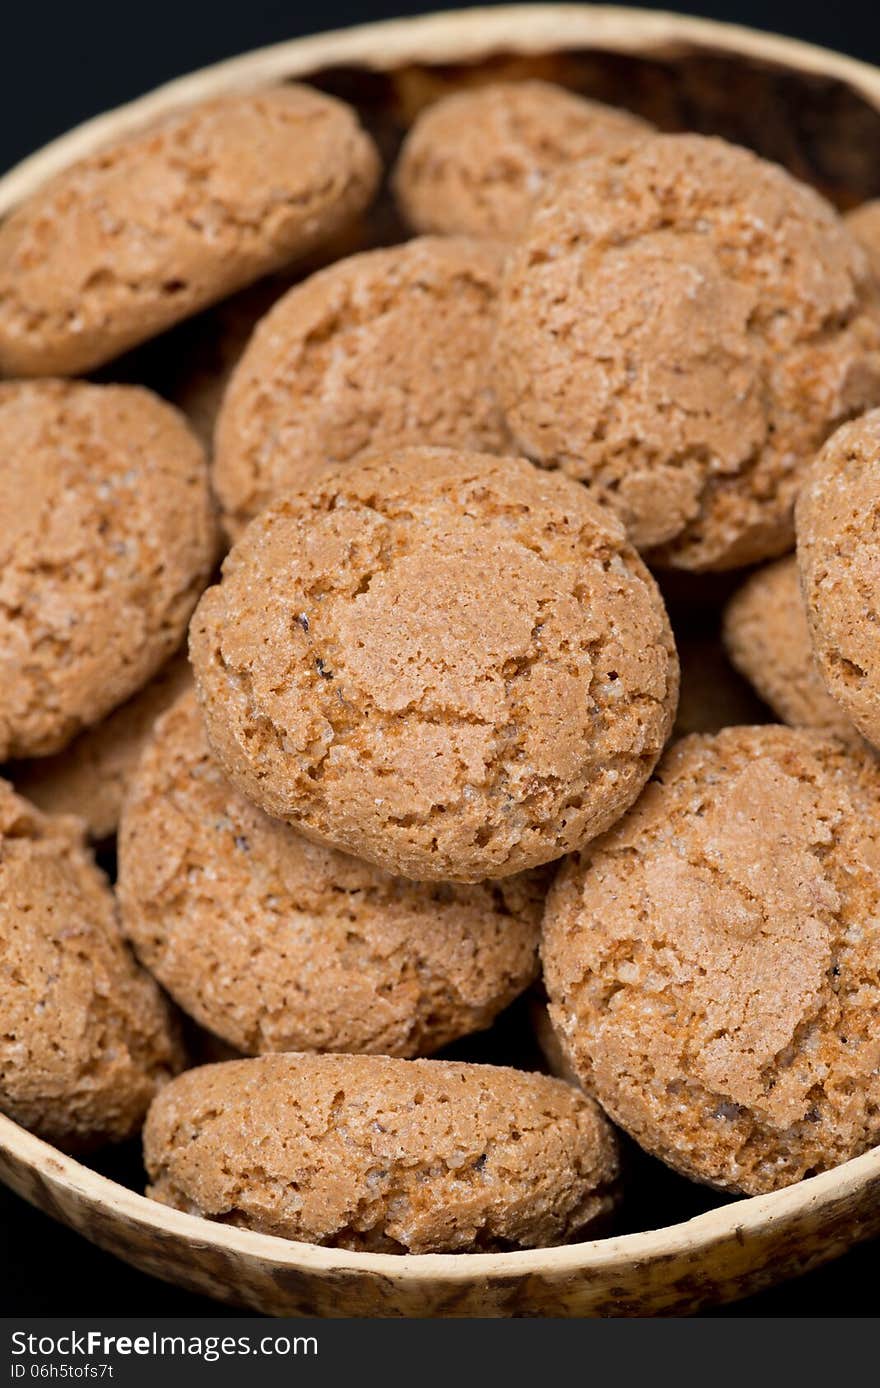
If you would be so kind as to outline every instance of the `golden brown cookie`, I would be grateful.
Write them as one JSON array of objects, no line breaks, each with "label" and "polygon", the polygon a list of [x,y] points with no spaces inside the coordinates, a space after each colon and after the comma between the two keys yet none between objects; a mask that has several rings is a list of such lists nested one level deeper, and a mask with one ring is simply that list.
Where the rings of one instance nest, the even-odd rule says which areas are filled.
[{"label": "golden brown cookie", "polygon": [[139,690],[179,647],[193,608],[214,563],[216,535],[204,453],[176,410],[141,388],[44,381],[0,385],[0,759],[52,754]]},{"label": "golden brown cookie", "polygon": [[417,232],[484,236],[503,241],[514,240],[523,229],[548,177],[565,165],[631,142],[648,134],[652,128],[631,113],[577,96],[554,84],[537,80],[492,83],[444,97],[421,113],[403,145],[394,176],[396,196],[404,217]]},{"label": "golden brown cookie", "polygon": [[284,489],[305,484],[326,467],[355,461],[370,452],[412,444],[429,444],[500,452],[508,440],[488,379],[488,361],[500,273],[500,252],[494,245],[458,238],[426,238],[352,257],[323,270],[289,292],[260,323],[229,384],[218,422],[213,477],[228,531],[235,537],[251,517]]},{"label": "golden brown cookie", "polygon": [[348,106],[308,87],[291,84],[256,92],[231,94],[184,109],[83,159],[58,175],[0,226],[0,373],[27,375],[70,374],[87,371],[215,301],[310,251],[363,209],[374,191],[380,169],[375,148]]},{"label": "golden brown cookie", "polygon": [[880,766],[871,755],[848,752],[840,743],[811,732],[768,725],[686,738],[670,749],[634,810],[609,833],[562,869],[547,903],[543,952],[551,1018],[583,1086],[644,1148],[693,1179],[727,1190],[753,1194],[774,1190],[856,1156],[880,1140]]},{"label": "golden brown cookie", "polygon": [[856,728],[828,692],[814,657],[804,604],[800,588],[796,557],[791,555],[755,571],[731,600],[724,614],[723,639],[731,660],[783,722],[793,726],[809,728],[864,749],[864,743]]},{"label": "golden brown cookie", "polygon": [[783,170],[721,140],[684,135],[649,138],[573,167],[553,180],[505,268],[497,334],[495,385],[517,445],[531,458],[583,480],[622,515],[634,544],[660,566],[722,571],[775,555],[792,546],[792,507],[809,459],[838,422],[880,400],[880,317],[865,254],[831,206]]},{"label": "golden brown cookie", "polygon": [[880,198],[863,204],[846,214],[844,219],[850,230],[865,250],[874,277],[880,284]]},{"label": "golden brown cookie", "polygon": [[129,1137],[138,1130],[156,1089],[180,1067],[183,1059],[171,1013],[153,979],[136,964],[118,929],[112,892],[82,842],[80,824],[72,818],[43,816],[0,780],[0,1108],[11,1117],[54,1144],[74,1151]]},{"label": "golden brown cookie", "polygon": [[98,842],[116,833],[122,802],[143,748],[157,719],[192,682],[191,669],[184,653],[173,658],[148,685],[100,723],[80,734],[68,747],[54,756],[13,764],[4,770],[18,792],[49,814],[76,814],[84,821],[91,837]]},{"label": "golden brown cookie", "polygon": [[206,592],[190,626],[190,651],[212,748],[234,784],[270,814],[289,821],[309,836],[406,877],[477,882],[518,872],[558,858],[609,826],[639,794],[669,733],[677,696],[677,662],[665,609],[656,587],[613,516],[595,506],[581,486],[519,460],[438,449],[407,449],[318,475],[308,489],[280,497],[252,523],[225,562],[222,583]]},{"label": "golden brown cookie", "polygon": [[191,1017],[242,1052],[289,1051],[374,1052],[406,1056],[430,1054],[458,1037],[486,1027],[534,978],[546,874],[528,874],[485,885],[415,884],[308,841],[284,823],[269,818],[233,788],[210,755],[195,695],[187,692],[159,722],[144,755],[124,810],[120,827],[118,892],[123,928],[142,961]]},{"label": "golden brown cookie", "polygon": [[368,1056],[272,1055],[191,1070],[163,1090],[151,1109],[143,1135],[150,1196],[176,1208],[281,1237],[348,1249],[401,1253],[491,1251],[558,1244],[583,1233],[612,1208],[618,1167],[614,1132],[593,1103],[561,1081],[504,1067]]},{"label": "golden brown cookie", "polygon": [[880,582],[877,559],[877,536],[880,523],[880,410],[876,410],[840,428],[820,452],[797,502],[797,556],[813,651],[824,683],[833,700],[872,744],[880,747]]}]

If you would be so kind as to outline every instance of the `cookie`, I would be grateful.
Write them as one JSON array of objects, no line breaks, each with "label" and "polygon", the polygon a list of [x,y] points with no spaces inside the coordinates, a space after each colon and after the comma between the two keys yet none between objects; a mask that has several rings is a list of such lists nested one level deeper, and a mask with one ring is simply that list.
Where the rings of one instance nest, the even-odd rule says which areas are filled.
[{"label": "cookie", "polygon": [[121,807],[130,780],[155,721],[191,683],[191,671],[185,655],[175,656],[145,688],[113,712],[108,718],[79,735],[68,747],[54,756],[13,764],[4,770],[18,791],[47,814],[76,814],[84,821],[91,838],[99,842],[116,833]]},{"label": "cookie", "polygon": [[118,893],[124,930],[143,962],[189,1015],[241,1052],[290,1051],[374,1052],[405,1056],[429,1054],[462,1035],[484,1028],[535,978],[544,882],[542,874],[528,874],[493,885],[415,884],[308,841],[290,827],[267,816],[232,787],[210,755],[195,695],[187,692],[159,722],[135,778],[120,825]]},{"label": "cookie", "polygon": [[524,228],[548,177],[562,167],[644,137],[652,128],[630,113],[578,96],[546,81],[531,80],[494,83],[448,95],[427,108],[418,118],[403,145],[394,176],[395,193],[403,216],[417,232],[482,236],[505,241],[515,239]]},{"label": "cookie", "polygon": [[562,1081],[502,1067],[369,1056],[303,1056],[288,1053],[193,1069],[165,1089],[152,1106],[143,1135],[150,1197],[188,1212],[276,1236],[345,1249],[400,1253],[491,1251],[550,1246],[583,1234],[611,1209],[618,1168],[615,1135],[594,1104]]},{"label": "cookie", "polygon": [[0,226],[0,373],[42,375],[83,373],[313,249],[361,211],[373,194],[380,170],[376,150],[347,105],[307,87],[291,84],[256,92],[231,94],[184,109],[85,158],[60,173]]},{"label": "cookie", "polygon": [[802,589],[815,657],[825,686],[835,703],[873,745],[880,746],[880,586],[877,576],[877,527],[880,522],[880,409],[840,428],[822,449],[799,497],[797,507],[797,554]]},{"label": "cookie", "polygon": [[856,238],[866,252],[872,273],[876,281],[880,284],[880,198],[863,204],[846,214],[844,219],[850,231]]},{"label": "cookie", "polygon": [[256,326],[280,298],[304,278],[343,257],[379,244],[383,235],[391,235],[388,212],[379,207],[372,216],[359,218],[305,259],[297,262],[295,273],[288,271],[267,276],[137,350],[124,360],[138,372],[135,378],[150,381],[151,374],[157,376],[159,392],[182,410],[210,457],[213,450],[215,427],[226,388]]},{"label": "cookie", "polygon": [[657,565],[704,571],[730,569],[779,554],[791,547],[793,503],[812,456],[837,423],[880,400],[880,317],[865,254],[829,204],[780,168],[719,139],[682,135],[651,137],[570,168],[548,186],[521,241],[507,261],[499,308],[494,383],[518,448],[535,460],[582,480],[621,515],[634,544]]},{"label": "cookie", "polygon": [[0,780],[0,1109],[45,1139],[68,1150],[81,1150],[128,1137],[138,1130],[157,1088],[179,1069],[183,1059],[170,1011],[153,979],[136,964],[118,929],[112,892],[82,842],[77,819],[43,816]]},{"label": "cookie", "polygon": [[415,447],[321,474],[307,489],[280,497],[256,518],[225,561],[222,583],[204,594],[190,627],[190,652],[212,749],[235,786],[272,816],[287,820],[308,836],[409,878],[474,882],[510,875],[561,857],[607,827],[632,803],[652,769],[670,730],[677,696],[677,661],[662,599],[615,518],[594,505],[583,487],[519,459]]},{"label": "cookie", "polygon": [[810,728],[863,749],[865,744],[851,721],[830,695],[814,658],[804,602],[801,594],[796,558],[792,555],[755,571],[732,598],[724,613],[723,641],[732,662],[783,722],[795,727]]},{"label": "cookie", "polygon": [[725,1190],[753,1194],[775,1190],[856,1156],[880,1140],[880,765],[816,733],[769,725],[686,738],[670,749],[634,810],[601,840],[564,866],[550,895],[544,925],[543,956],[552,1023],[583,1086],[640,1145],[687,1176]]},{"label": "cookie", "polygon": [[320,272],[289,292],[260,323],[230,382],[218,422],[213,477],[228,532],[235,536],[264,505],[288,487],[304,485],[328,466],[352,462],[371,452],[416,443],[500,452],[508,438],[488,380],[488,363],[500,269],[499,248],[467,239],[426,238],[348,258]]},{"label": "cookie", "polygon": [[191,612],[214,564],[216,534],[204,453],[176,410],[141,388],[46,381],[0,385],[0,761],[53,754],[140,689],[180,646]]}]

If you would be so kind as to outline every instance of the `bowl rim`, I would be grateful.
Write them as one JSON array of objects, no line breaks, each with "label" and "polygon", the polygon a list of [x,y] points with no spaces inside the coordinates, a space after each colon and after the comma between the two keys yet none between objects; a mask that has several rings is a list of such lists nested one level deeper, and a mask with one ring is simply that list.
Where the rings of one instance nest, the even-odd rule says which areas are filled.
[{"label": "bowl rim", "polygon": [[499,1253],[371,1253],[310,1244],[217,1222],[167,1206],[114,1181],[48,1144],[4,1115],[0,1115],[0,1150],[48,1181],[58,1195],[66,1194],[143,1229],[223,1252],[236,1251],[255,1260],[302,1271],[366,1274],[393,1280],[405,1274],[408,1280],[448,1283],[468,1282],[481,1275],[526,1277],[530,1274],[555,1275],[632,1266],[633,1261],[687,1254],[725,1242],[739,1243],[810,1211],[857,1195],[874,1179],[880,1180],[880,1146],[827,1171],[774,1192],[736,1200],[674,1224],[636,1232],[554,1246]]},{"label": "bowl rim", "polygon": [[[306,77],[323,67],[358,66],[377,72],[423,62],[464,64],[493,54],[532,54],[582,48],[672,56],[689,52],[726,53],[845,84],[880,109],[880,68],[813,44],[738,25],[662,11],[590,4],[520,4],[460,10],[374,22],[285,41],[201,68],[80,125],[43,146],[0,177],[0,218],[62,168],[102,144],[172,110],[221,91],[248,90],[275,80]],[[607,1238],[506,1253],[390,1254],[351,1251],[302,1243],[217,1222],[167,1207],[89,1168],[0,1114],[0,1155],[46,1184],[64,1206],[65,1195],[76,1206],[86,1205],[160,1236],[300,1271],[344,1273],[415,1282],[460,1284],[484,1277],[580,1274],[669,1258],[755,1237],[833,1204],[843,1204],[880,1178],[880,1145],[839,1166],[775,1192],[734,1201],[674,1224]],[[24,1196],[39,1204],[39,1193],[22,1180]]]},{"label": "bowl rim", "polygon": [[550,3],[477,7],[366,23],[289,40],[245,52],[178,77],[129,102],[91,118],[45,144],[0,176],[0,218],[57,172],[110,139],[132,131],[174,109],[223,91],[243,91],[275,81],[306,77],[324,67],[359,66],[378,73],[409,63],[424,63],[428,51],[433,64],[474,62],[492,52],[522,55],[559,51],[563,34],[565,50],[589,47],[642,55],[694,51],[732,53],[778,67],[845,83],[880,108],[880,67],[805,41],[736,24],[669,12],[610,5]]}]

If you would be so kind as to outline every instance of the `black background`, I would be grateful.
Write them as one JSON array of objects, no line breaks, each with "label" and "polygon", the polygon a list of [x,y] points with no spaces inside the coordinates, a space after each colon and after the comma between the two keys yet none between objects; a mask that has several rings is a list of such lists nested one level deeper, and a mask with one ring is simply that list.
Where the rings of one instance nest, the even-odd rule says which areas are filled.
[{"label": "black background", "polygon": [[[4,169],[77,122],[133,97],[174,76],[241,51],[314,31],[403,14],[453,7],[435,3],[407,6],[403,0],[323,0],[320,5],[305,5],[294,0],[204,0],[147,0],[139,5],[112,0],[57,0],[49,5],[18,0],[14,8],[4,8],[0,52],[0,169]],[[0,1312],[8,1316],[170,1316],[227,1314],[221,1305],[181,1292],[123,1266],[0,1188]],[[880,64],[880,9],[875,0],[722,0],[654,5],[642,0],[644,8],[671,8],[795,35]],[[869,1316],[876,1313],[880,1244],[868,1244],[805,1278],[716,1313],[731,1316]]]}]

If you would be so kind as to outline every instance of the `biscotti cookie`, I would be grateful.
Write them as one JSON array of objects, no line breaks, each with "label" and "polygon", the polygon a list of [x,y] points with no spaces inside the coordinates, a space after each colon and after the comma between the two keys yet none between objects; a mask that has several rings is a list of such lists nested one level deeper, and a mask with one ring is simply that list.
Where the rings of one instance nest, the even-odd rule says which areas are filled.
[{"label": "biscotti cookie", "polygon": [[662,598],[613,515],[597,508],[580,485],[518,459],[426,448],[396,451],[356,466],[321,471],[309,488],[280,497],[255,519],[225,561],[222,583],[204,594],[190,627],[190,650],[210,743],[233,784],[270,814],[287,820],[307,835],[406,877],[477,882],[518,872],[561,857],[613,823],[640,792],[669,734],[677,696],[677,660]]},{"label": "biscotti cookie", "polygon": [[191,612],[215,561],[216,535],[204,453],[179,413],[141,388],[46,381],[0,384],[0,700],[0,761],[54,753],[141,688],[180,646]]},{"label": "biscotti cookie", "polygon": [[289,292],[260,323],[229,384],[218,422],[213,478],[228,530],[234,537],[263,506],[286,488],[303,485],[328,465],[351,462],[368,453],[409,444],[451,446],[494,452],[503,451],[508,437],[490,387],[488,363],[501,261],[496,246],[460,238],[426,238],[348,258],[318,273]]},{"label": "biscotti cookie", "polygon": [[880,1141],[880,767],[870,754],[858,755],[815,733],[770,725],[686,738],[671,749],[635,808],[611,832],[563,868],[547,902],[543,954],[551,1018],[582,1085],[641,1146],[691,1178],[731,1191],[753,1194],[774,1190],[856,1156]]},{"label": "biscotti cookie", "polygon": [[183,1059],[171,1014],[154,980],[136,964],[118,929],[112,892],[81,841],[78,820],[43,816],[0,780],[0,1110],[49,1141],[73,1151],[128,1137],[138,1130],[156,1089],[180,1068]]},{"label": "biscotti cookie", "polygon": [[9,765],[4,771],[17,790],[47,814],[77,814],[85,823],[91,838],[100,842],[116,832],[122,802],[130,780],[155,721],[191,683],[191,669],[184,653],[173,658],[147,686],[98,724],[79,735],[69,746],[55,756]]},{"label": "biscotti cookie", "polygon": [[152,1106],[143,1135],[150,1197],[204,1217],[282,1237],[340,1248],[399,1253],[490,1251],[555,1245],[584,1233],[612,1208],[618,1167],[614,1134],[596,1106],[571,1086],[543,1076],[502,1067],[369,1056],[303,1056],[289,1053],[193,1069],[165,1088]]},{"label": "biscotti cookie", "polygon": [[397,199],[406,220],[417,232],[485,236],[504,241],[515,239],[522,230],[549,175],[568,164],[629,143],[651,131],[651,127],[628,112],[580,97],[549,82],[529,80],[494,83],[448,95],[426,109],[419,117],[404,142],[394,178]]},{"label": "biscotti cookie", "polygon": [[777,555],[791,547],[793,502],[811,457],[838,422],[880,401],[880,317],[865,254],[837,214],[821,197],[780,168],[721,140],[684,135],[651,137],[570,168],[552,181],[505,269],[497,329],[495,385],[516,443],[531,458],[583,480],[621,514],[634,544],[659,565],[698,570],[725,570]]},{"label": "biscotti cookie", "polygon": [[871,743],[880,747],[880,581],[877,564],[877,531],[880,524],[880,409],[838,429],[822,450],[797,501],[797,553],[802,589],[814,653],[824,682],[833,700]]},{"label": "biscotti cookie", "polygon": [[724,615],[723,640],[732,661],[782,721],[796,727],[811,728],[863,748],[864,744],[856,728],[829,693],[815,661],[795,556],[788,556],[756,571],[729,602]]},{"label": "biscotti cookie", "polygon": [[360,212],[374,192],[379,170],[377,151],[348,106],[308,87],[293,84],[251,93],[234,93],[184,109],[73,164],[13,213],[0,228],[0,373],[26,375],[71,374],[87,371],[215,301],[308,252]]},{"label": "biscotti cookie", "polygon": [[880,284],[880,198],[861,205],[847,214],[844,219],[850,230],[865,250],[874,277]]},{"label": "biscotti cookie", "polygon": [[310,842],[284,823],[269,818],[231,786],[210,755],[195,695],[189,692],[159,721],[134,780],[120,823],[118,892],[123,928],[142,961],[190,1016],[241,1052],[288,1051],[374,1052],[406,1056],[430,1054],[454,1039],[487,1026],[534,978],[546,874],[527,874],[486,885],[415,884]]}]

